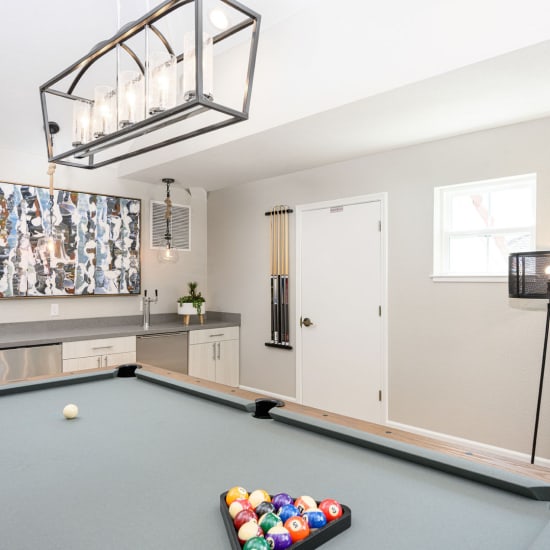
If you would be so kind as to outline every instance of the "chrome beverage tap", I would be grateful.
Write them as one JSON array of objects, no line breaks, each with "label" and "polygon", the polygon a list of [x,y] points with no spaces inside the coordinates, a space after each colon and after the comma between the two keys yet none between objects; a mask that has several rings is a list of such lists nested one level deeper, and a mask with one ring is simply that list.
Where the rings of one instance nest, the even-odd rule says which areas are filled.
[{"label": "chrome beverage tap", "polygon": [[158,300],[158,291],[159,290],[155,289],[155,298],[147,297],[147,290],[144,290],[144,295],[142,299],[143,303],[143,328],[147,331],[150,327],[150,307],[151,303],[156,303]]}]

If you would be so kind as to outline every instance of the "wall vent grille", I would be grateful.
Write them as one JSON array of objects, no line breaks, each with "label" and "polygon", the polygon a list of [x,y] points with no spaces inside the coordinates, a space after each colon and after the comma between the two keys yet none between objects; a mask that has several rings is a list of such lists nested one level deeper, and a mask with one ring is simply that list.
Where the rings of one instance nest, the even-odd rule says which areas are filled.
[{"label": "wall vent grille", "polygon": [[[190,206],[182,205],[172,204],[172,210],[171,231],[173,248],[185,251],[190,251]],[[151,201],[151,248],[161,248],[165,246],[166,219],[165,217],[166,207],[164,202],[155,201]]]}]

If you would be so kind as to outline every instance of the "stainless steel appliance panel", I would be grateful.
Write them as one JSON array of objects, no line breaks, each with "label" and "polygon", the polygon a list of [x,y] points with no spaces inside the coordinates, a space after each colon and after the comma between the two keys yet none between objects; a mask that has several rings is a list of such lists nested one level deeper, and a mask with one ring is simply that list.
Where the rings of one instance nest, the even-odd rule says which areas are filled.
[{"label": "stainless steel appliance panel", "polygon": [[53,375],[62,373],[62,348],[61,344],[50,344],[52,345],[0,349],[0,381],[2,383],[44,375]]},{"label": "stainless steel appliance panel", "polygon": [[185,374],[188,374],[188,336],[187,332],[180,332],[176,333],[160,333],[136,336],[136,362],[147,364],[157,367]]}]

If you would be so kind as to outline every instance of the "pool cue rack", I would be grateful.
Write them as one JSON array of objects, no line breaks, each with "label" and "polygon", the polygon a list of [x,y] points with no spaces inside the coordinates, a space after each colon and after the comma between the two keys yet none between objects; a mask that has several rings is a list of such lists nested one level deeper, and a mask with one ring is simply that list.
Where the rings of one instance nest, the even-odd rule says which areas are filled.
[{"label": "pool cue rack", "polygon": [[291,350],[289,331],[290,326],[289,311],[289,215],[294,211],[285,205],[273,206],[271,211],[264,214],[270,217],[270,286],[271,302],[270,306],[271,322],[271,333],[269,342],[265,342],[265,346]]}]

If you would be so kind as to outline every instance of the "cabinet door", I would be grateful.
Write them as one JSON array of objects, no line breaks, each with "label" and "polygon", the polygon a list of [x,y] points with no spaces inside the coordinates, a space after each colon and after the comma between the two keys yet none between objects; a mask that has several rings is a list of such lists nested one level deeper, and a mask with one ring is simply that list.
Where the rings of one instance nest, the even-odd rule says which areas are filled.
[{"label": "cabinet door", "polygon": [[103,366],[103,356],[97,355],[99,356],[84,357],[69,359],[63,359],[63,372],[73,372],[90,369],[98,368]]},{"label": "cabinet door", "polygon": [[189,346],[189,353],[188,372],[190,376],[194,376],[196,377],[214,381],[216,377],[216,365],[217,343],[205,343],[203,344],[195,344]]},{"label": "cabinet door", "polygon": [[216,364],[215,381],[226,385],[236,387],[239,383],[239,340],[229,340],[227,341],[219,342],[215,344],[216,348]]},{"label": "cabinet door", "polygon": [[63,353],[63,359],[71,359],[83,357],[94,357],[101,355],[113,354],[127,352],[135,352],[136,346],[136,339],[134,335],[130,337],[119,337],[69,342],[64,342],[62,347]]},{"label": "cabinet door", "polygon": [[126,363],[135,363],[136,359],[136,352],[123,352],[121,353],[112,353],[104,356],[103,361],[103,366],[117,366]]}]

